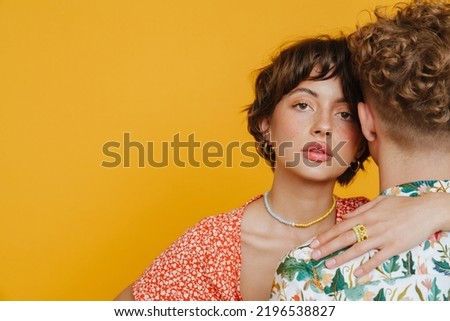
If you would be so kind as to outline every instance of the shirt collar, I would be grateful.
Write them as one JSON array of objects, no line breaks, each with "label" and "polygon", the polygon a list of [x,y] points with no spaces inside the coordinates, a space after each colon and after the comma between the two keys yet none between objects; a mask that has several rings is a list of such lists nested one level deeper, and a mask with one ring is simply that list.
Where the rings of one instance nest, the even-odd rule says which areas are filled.
[{"label": "shirt collar", "polygon": [[387,189],[381,192],[380,195],[391,196],[404,196],[415,197],[420,196],[424,194],[429,193],[441,192],[450,193],[450,180],[421,180],[407,183],[395,186]]}]

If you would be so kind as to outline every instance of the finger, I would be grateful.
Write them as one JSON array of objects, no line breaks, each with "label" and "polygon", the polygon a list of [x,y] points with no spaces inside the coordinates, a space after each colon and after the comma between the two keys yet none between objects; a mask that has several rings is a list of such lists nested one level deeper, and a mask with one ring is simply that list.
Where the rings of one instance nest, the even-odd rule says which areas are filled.
[{"label": "finger", "polygon": [[336,256],[329,259],[324,264],[329,268],[333,268],[341,265],[361,256],[362,254],[367,252],[376,246],[375,242],[366,241],[357,243],[345,251]]},{"label": "finger", "polygon": [[356,242],[356,238],[354,233],[351,229],[351,231],[347,231],[341,234],[330,242],[328,242],[315,249],[311,254],[311,257],[316,260],[326,256],[339,250],[346,247],[350,246]]},{"label": "finger", "polygon": [[355,224],[352,225],[352,222],[348,222],[344,221],[340,223],[335,225],[327,231],[320,234],[316,237],[314,241],[310,244],[311,248],[316,248],[330,242],[334,242],[336,238],[348,231],[352,229]]},{"label": "finger", "polygon": [[[314,241],[310,245],[310,247],[317,250],[325,250],[321,247],[327,246],[331,246],[335,250],[343,248],[348,246],[356,242],[356,237],[351,237],[350,235],[342,236],[350,231],[354,236],[353,227],[357,225],[357,224],[361,224],[361,220],[357,219],[352,220],[344,221],[334,226],[327,231],[317,236]],[[335,242],[340,238],[341,242]],[[330,251],[325,251],[328,253]]]},{"label": "finger", "polygon": [[344,215],[344,221],[336,225],[329,230],[318,235],[310,244],[311,248],[316,248],[317,249],[323,245],[335,240],[338,236],[353,228],[356,224],[363,223],[359,221],[357,222],[355,219],[351,220],[354,217],[365,213],[370,210],[386,197],[380,196],[375,199],[367,204],[363,205],[354,211],[350,213]]},{"label": "finger", "polygon": [[360,277],[364,276],[386,261],[389,257],[390,256],[384,255],[385,251],[381,250],[373,255],[369,260],[360,266],[356,269],[355,268],[354,274],[356,277]]},{"label": "finger", "polygon": [[378,196],[378,197],[371,201],[359,207],[355,210],[344,215],[343,216],[344,220],[346,220],[362,214],[372,209],[376,206],[386,198],[386,196]]}]

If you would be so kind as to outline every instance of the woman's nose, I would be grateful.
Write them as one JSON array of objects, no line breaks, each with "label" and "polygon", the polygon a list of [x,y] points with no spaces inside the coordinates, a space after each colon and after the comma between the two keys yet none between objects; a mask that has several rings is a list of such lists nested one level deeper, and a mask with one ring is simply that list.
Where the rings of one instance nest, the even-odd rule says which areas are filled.
[{"label": "woman's nose", "polygon": [[332,126],[330,117],[322,114],[318,114],[311,128],[311,134],[316,135],[331,136],[332,130]]}]

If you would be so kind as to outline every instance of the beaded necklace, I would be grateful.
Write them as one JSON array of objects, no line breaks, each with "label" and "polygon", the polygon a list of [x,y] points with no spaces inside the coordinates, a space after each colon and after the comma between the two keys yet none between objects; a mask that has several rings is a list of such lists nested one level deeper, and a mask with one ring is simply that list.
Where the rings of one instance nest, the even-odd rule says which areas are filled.
[{"label": "beaded necklace", "polygon": [[323,220],[331,214],[335,208],[336,204],[336,199],[334,195],[333,196],[333,201],[332,205],[328,211],[325,214],[318,218],[312,221],[305,223],[297,223],[288,221],[275,214],[271,208],[268,201],[268,197],[269,191],[267,191],[264,195],[264,201],[265,207],[268,213],[275,219],[281,223],[287,225],[294,227],[301,228],[305,228],[317,223]]}]

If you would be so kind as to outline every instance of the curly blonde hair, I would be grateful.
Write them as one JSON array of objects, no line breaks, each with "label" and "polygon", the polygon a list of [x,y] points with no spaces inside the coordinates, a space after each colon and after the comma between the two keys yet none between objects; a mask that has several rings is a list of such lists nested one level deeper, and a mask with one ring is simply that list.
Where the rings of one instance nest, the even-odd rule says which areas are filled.
[{"label": "curly blonde hair", "polygon": [[356,74],[360,77],[365,98],[374,102],[374,107],[381,119],[390,138],[405,147],[413,147],[419,141],[410,138],[422,137],[426,143],[437,140],[449,144],[450,132],[450,4],[446,1],[413,1],[409,4],[402,3],[395,5],[396,12],[394,16],[388,16],[386,7],[378,7],[375,11],[376,21],[358,28],[348,39]]}]

